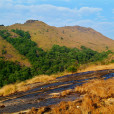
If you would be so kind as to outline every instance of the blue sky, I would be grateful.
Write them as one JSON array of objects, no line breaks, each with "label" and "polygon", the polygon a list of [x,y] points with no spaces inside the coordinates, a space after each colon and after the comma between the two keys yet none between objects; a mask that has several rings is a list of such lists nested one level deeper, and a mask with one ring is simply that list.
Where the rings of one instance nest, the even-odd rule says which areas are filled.
[{"label": "blue sky", "polygon": [[9,25],[16,23],[23,23],[27,20],[29,19],[33,19],[43,21],[48,24],[52,26],[58,26],[56,27],[65,26],[73,26],[78,25],[88,27],[90,27],[100,32],[104,35],[110,38],[114,39],[114,0],[0,0],[0,24]]}]

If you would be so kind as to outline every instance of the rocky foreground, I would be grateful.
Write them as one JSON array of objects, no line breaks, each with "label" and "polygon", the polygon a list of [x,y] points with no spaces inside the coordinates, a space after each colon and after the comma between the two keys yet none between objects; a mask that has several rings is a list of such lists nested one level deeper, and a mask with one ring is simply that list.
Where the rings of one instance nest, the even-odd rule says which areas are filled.
[{"label": "rocky foreground", "polygon": [[[112,113],[114,108],[114,81],[113,79],[114,75],[114,68],[110,70],[92,71],[88,72],[84,72],[75,74],[67,75],[57,78],[56,78],[55,82],[51,81],[49,83],[45,84],[40,84],[38,83],[34,84],[33,88],[25,92],[20,93],[22,92],[17,93],[4,97],[0,97],[1,102],[0,105],[0,113],[14,113],[19,112],[20,114],[23,110],[25,113],[39,113],[37,114],[44,113],[52,113],[63,114],[63,112],[68,114],[69,113],[76,112],[80,114],[81,113],[88,113],[95,112],[95,113],[99,112],[105,113],[102,111],[108,111],[106,112]],[[31,107],[33,109],[30,111]],[[86,82],[91,81],[88,83]],[[81,85],[83,86],[78,86]]]}]

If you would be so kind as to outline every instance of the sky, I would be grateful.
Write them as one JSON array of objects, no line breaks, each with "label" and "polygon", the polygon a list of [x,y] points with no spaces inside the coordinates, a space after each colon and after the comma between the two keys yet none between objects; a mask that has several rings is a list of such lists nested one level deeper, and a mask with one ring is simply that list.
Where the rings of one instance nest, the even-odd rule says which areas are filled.
[{"label": "sky", "polygon": [[90,27],[101,33],[106,36],[114,40],[114,0],[0,0],[0,24],[5,24],[3,25],[8,26],[17,23],[24,23],[25,21],[30,19],[43,21],[44,22],[52,26],[60,27],[65,26],[75,26],[77,25],[86,27]]}]

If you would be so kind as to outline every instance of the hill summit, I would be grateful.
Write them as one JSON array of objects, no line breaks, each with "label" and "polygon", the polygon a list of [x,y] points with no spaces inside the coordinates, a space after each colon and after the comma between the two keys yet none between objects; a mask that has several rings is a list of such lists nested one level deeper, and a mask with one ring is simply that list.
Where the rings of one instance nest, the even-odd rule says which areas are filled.
[{"label": "hill summit", "polygon": [[37,20],[28,20],[24,23],[26,24],[27,23],[34,23],[35,21],[39,21]]}]

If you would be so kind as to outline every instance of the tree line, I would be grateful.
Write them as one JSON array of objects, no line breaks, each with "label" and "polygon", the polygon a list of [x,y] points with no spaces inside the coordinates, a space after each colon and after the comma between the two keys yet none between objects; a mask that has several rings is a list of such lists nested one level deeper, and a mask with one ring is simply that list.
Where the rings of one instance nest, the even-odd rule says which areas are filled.
[{"label": "tree line", "polygon": [[[31,68],[23,67],[19,66],[19,64],[7,61],[1,60],[0,63],[1,64],[0,68],[2,69],[0,72],[0,86],[2,86],[6,84],[15,82],[18,80],[20,81],[25,80],[32,77],[36,75],[44,74],[48,74],[48,75],[59,72],[62,72],[66,70],[71,72],[75,72],[81,64],[87,64],[85,63],[100,61],[107,57],[110,52],[111,54],[111,51],[102,52],[100,53],[91,49],[84,47],[86,46],[81,46],[81,49],[73,48],[68,48],[64,46],[54,45],[53,46],[50,50],[46,51],[42,50],[44,49],[39,48],[35,42],[31,40],[31,37],[28,31],[26,32],[22,30],[16,29],[17,30],[12,29],[11,31],[19,35],[15,38],[12,38],[12,36],[8,30],[0,30],[0,36],[13,45],[14,48],[21,54],[25,56],[29,60],[32,65],[32,67]],[[4,61],[6,66],[2,65],[3,63]]]}]

